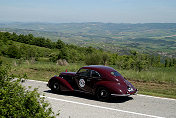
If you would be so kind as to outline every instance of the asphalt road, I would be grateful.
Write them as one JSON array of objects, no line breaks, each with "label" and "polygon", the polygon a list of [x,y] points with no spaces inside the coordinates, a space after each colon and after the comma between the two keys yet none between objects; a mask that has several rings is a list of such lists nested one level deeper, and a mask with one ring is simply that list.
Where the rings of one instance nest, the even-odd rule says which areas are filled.
[{"label": "asphalt road", "polygon": [[55,113],[60,112],[60,114],[59,118],[146,118],[160,118],[164,117],[169,118],[176,118],[176,100],[172,99],[156,97],[141,95],[134,95],[130,97],[118,97],[112,98],[109,102],[105,102],[97,101],[94,97],[80,93],[72,93],[68,92],[60,94],[56,94],[52,93],[48,87],[46,86],[47,82],[36,81],[32,80],[28,80],[22,84],[25,86],[30,86],[33,88],[39,88],[38,90],[42,97],[44,93],[47,101],[48,100],[51,104],[52,109]]}]

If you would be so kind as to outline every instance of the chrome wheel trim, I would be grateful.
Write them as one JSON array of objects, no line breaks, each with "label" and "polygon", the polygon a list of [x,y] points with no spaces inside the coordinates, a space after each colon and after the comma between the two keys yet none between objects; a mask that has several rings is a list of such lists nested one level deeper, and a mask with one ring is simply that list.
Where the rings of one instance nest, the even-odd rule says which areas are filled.
[{"label": "chrome wheel trim", "polygon": [[55,90],[59,90],[59,85],[56,81],[56,83],[54,83],[53,87]]},{"label": "chrome wheel trim", "polygon": [[107,98],[107,94],[108,94],[106,90],[105,91],[104,89],[100,91],[100,96],[105,98],[106,96]]}]

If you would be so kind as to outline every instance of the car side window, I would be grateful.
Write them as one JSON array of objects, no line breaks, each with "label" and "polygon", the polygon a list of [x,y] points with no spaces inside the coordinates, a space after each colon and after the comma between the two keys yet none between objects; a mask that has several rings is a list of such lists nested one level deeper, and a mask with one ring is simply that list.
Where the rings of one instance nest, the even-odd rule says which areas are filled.
[{"label": "car side window", "polygon": [[96,71],[92,70],[91,76],[94,77],[100,77],[100,74]]},{"label": "car side window", "polygon": [[81,71],[80,69],[78,73],[80,73],[79,76],[88,76],[89,78],[90,74],[90,70],[88,69],[81,69]]}]

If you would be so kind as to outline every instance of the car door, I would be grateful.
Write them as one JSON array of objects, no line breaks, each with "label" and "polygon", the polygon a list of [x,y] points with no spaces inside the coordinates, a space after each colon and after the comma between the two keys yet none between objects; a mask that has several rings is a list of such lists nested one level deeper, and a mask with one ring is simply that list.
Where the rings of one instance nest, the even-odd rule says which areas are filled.
[{"label": "car door", "polygon": [[75,77],[77,85],[80,90],[87,92],[91,92],[91,89],[89,85],[90,85],[89,81],[90,83],[89,79],[91,74],[91,70],[89,69],[81,69],[77,72],[76,77],[76,79]]},{"label": "car door", "polygon": [[81,71],[80,69],[76,78],[77,84],[80,90],[82,90],[86,92],[92,93],[93,88],[96,82],[97,81],[99,81],[97,80],[101,78],[100,77],[99,73],[93,70],[87,69],[81,69]]}]

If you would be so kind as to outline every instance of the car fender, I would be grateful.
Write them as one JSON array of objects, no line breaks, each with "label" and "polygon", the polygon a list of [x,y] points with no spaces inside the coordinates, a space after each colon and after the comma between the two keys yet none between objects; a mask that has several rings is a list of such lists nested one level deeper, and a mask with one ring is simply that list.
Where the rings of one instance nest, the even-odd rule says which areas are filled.
[{"label": "car fender", "polygon": [[123,86],[116,82],[112,81],[99,81],[101,82],[97,82],[95,86],[96,90],[98,89],[96,88],[103,87],[104,87],[108,89],[111,94],[126,94],[128,90],[127,91],[127,87]]},{"label": "car fender", "polygon": [[[61,86],[60,87],[61,91],[73,91],[74,90],[70,84],[64,79],[60,77],[52,77],[49,81],[49,83],[51,83],[51,81],[56,80],[58,80]],[[50,84],[49,85],[50,88]]]}]

